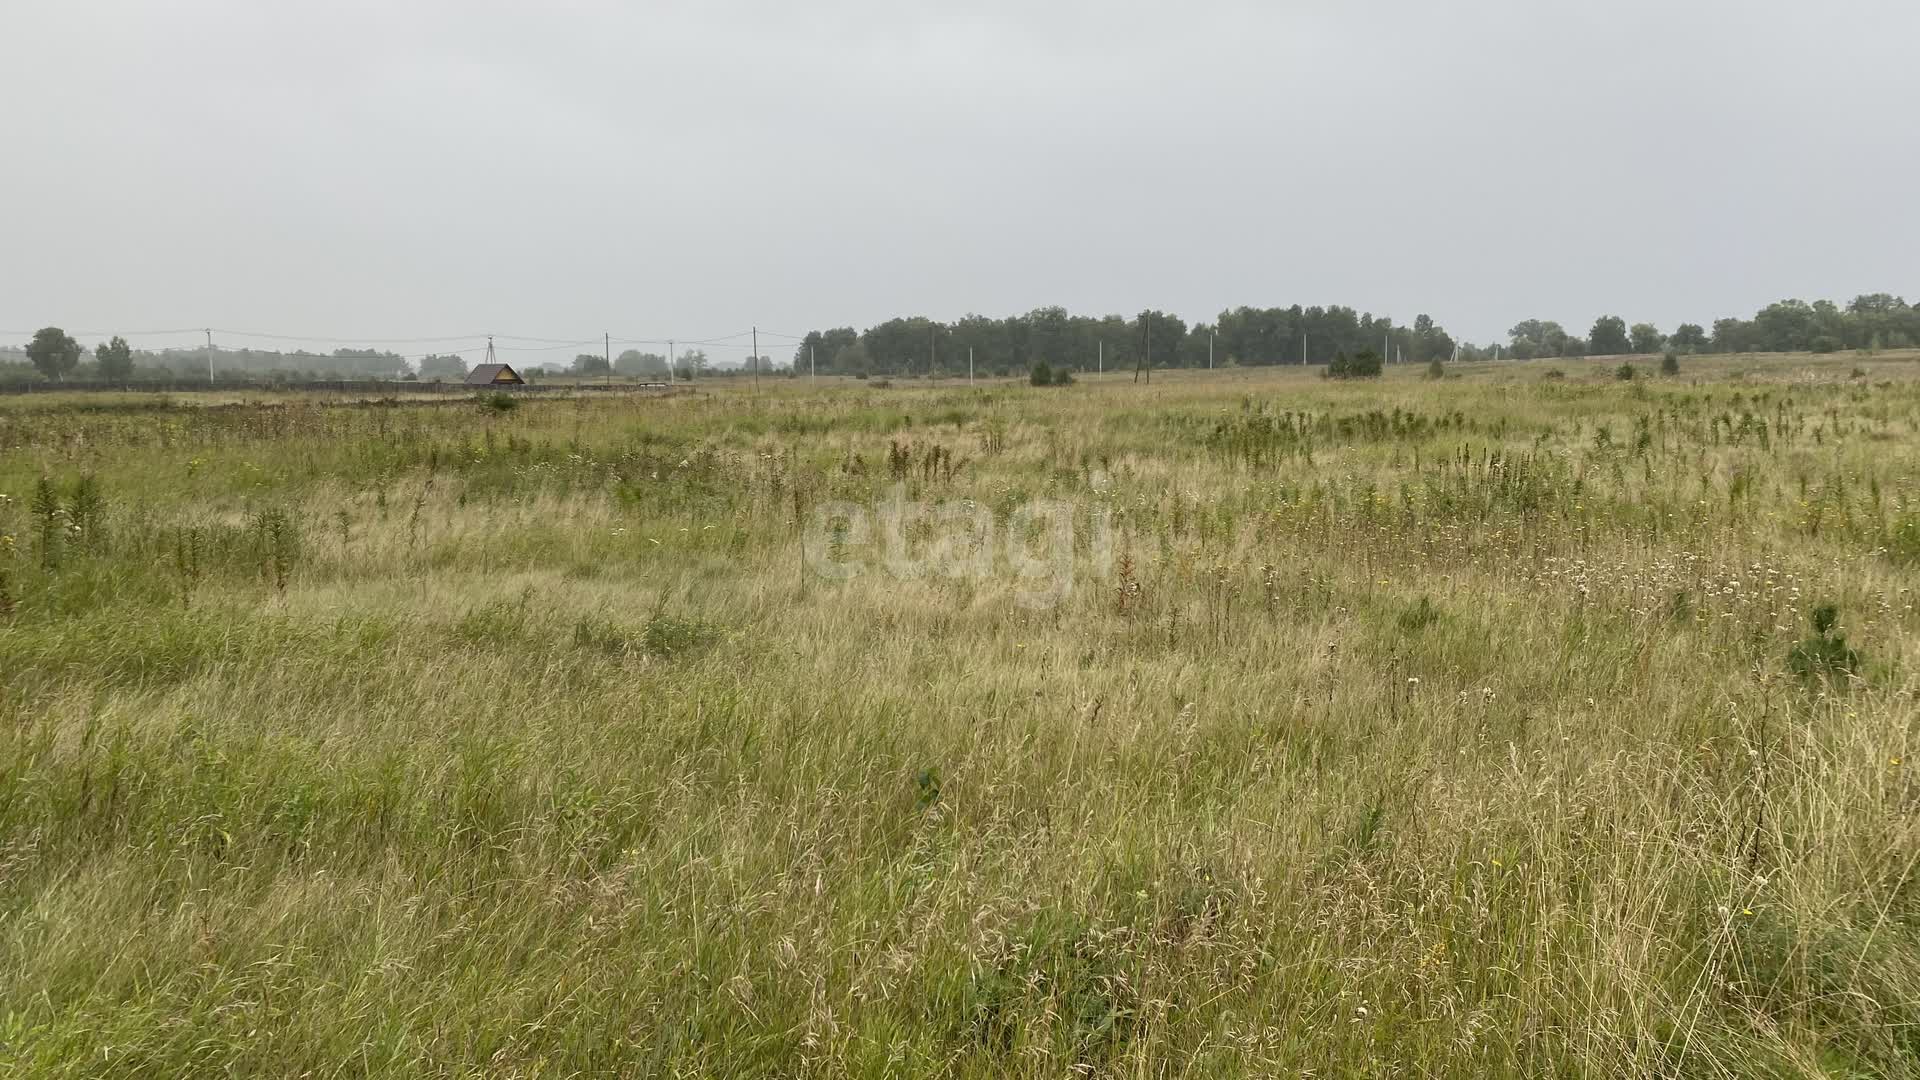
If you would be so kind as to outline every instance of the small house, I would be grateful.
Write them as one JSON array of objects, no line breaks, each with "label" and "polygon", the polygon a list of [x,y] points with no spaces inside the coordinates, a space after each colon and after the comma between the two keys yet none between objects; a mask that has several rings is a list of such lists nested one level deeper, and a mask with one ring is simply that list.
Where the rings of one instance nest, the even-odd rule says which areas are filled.
[{"label": "small house", "polygon": [[465,379],[465,384],[471,386],[515,386],[524,385],[524,379],[509,365],[502,363],[479,364],[469,371]]}]

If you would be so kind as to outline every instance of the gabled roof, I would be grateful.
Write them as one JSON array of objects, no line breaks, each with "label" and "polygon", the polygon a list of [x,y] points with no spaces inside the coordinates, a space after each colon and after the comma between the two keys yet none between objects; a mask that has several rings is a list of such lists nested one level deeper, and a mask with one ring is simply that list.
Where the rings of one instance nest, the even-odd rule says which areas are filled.
[{"label": "gabled roof", "polygon": [[510,375],[513,381],[520,381],[518,374],[507,364],[494,363],[477,365],[469,371],[465,379],[466,384],[482,385],[494,383],[503,371]]}]

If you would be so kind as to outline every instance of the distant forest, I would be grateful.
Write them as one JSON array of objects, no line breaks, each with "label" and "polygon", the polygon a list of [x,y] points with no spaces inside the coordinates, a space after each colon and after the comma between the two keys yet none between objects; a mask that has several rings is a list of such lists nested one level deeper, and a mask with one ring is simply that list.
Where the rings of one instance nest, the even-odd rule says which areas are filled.
[{"label": "distant forest", "polygon": [[[1824,352],[1910,348],[1920,343],[1920,307],[1888,293],[1860,295],[1849,302],[1782,300],[1747,318],[1722,318],[1707,324],[1682,323],[1668,332],[1652,324],[1603,315],[1581,336],[1550,320],[1528,319],[1513,326],[1505,343],[1482,345],[1460,342],[1424,313],[1407,324],[1347,307],[1240,307],[1222,312],[1213,322],[1192,324],[1159,310],[1131,317],[1074,315],[1056,306],[1004,318],[970,315],[948,324],[918,316],[891,319],[862,331],[849,327],[811,331],[796,346],[789,372],[855,375],[965,374],[970,351],[977,373],[1003,375],[1023,372],[1040,363],[1068,371],[1131,371],[1148,356],[1153,368],[1198,368],[1228,365],[1327,364],[1341,355],[1379,354],[1389,363],[1698,352]],[[200,348],[133,350],[122,339],[82,343],[55,330],[41,332],[32,343],[0,345],[0,383],[65,380],[130,382],[192,380],[208,374],[208,353]],[[370,348],[339,348],[328,353],[215,348],[210,356],[215,376],[294,381],[313,379],[462,379],[469,365],[460,355],[407,356]],[[677,375],[779,369],[778,363],[750,358],[737,367],[710,363],[704,352],[691,349],[673,358]],[[623,376],[665,377],[665,356],[628,350],[613,358],[612,371]],[[545,363],[545,372],[596,375],[608,370],[607,358],[584,352],[568,363]],[[527,364],[522,373],[538,376],[543,368]]]},{"label": "distant forest", "polygon": [[1908,348],[1920,342],[1920,309],[1891,294],[1860,295],[1844,306],[1828,301],[1784,300],[1768,306],[1750,319],[1722,318],[1710,325],[1682,324],[1669,331],[1610,315],[1598,318],[1585,336],[1576,336],[1551,320],[1528,319],[1510,329],[1507,343],[1483,346],[1460,342],[1425,314],[1408,324],[1343,307],[1237,308],[1222,312],[1214,322],[1189,325],[1176,316],[1153,310],[1132,318],[1075,316],[1056,306],[1002,319],[970,315],[950,324],[921,317],[894,318],[861,332],[849,327],[809,332],[793,354],[793,369],[805,373],[811,364],[822,373],[888,375],[965,371],[971,348],[977,370],[1005,373],[1022,371],[1037,363],[1079,371],[1133,369],[1149,349],[1152,367],[1206,367],[1211,346],[1214,365],[1327,364],[1340,354],[1376,353],[1393,362],[1569,357],[1673,352],[1830,352],[1845,349]]}]

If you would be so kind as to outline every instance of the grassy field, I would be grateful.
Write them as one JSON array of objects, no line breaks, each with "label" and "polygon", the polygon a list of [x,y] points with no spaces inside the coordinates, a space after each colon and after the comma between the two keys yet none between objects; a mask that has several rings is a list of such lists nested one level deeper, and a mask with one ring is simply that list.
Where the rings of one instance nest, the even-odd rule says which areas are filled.
[{"label": "grassy field", "polygon": [[1612,362],[1526,363],[1340,385],[1293,370],[1114,376],[1065,388],[770,381],[665,397],[419,402],[37,396],[0,402],[0,1072],[25,1075],[918,1076],[1920,1076],[1920,785],[1915,782],[1915,566],[1920,563],[1920,356],[1863,358],[1685,358],[1681,377],[1616,379]]}]

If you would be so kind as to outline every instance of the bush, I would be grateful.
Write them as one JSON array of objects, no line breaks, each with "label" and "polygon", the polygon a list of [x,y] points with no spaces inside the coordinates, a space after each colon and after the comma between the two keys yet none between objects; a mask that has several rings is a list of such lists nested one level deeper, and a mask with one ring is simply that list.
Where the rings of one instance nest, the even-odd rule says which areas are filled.
[{"label": "bush", "polygon": [[1032,386],[1041,387],[1053,385],[1053,374],[1049,365],[1044,361],[1038,361],[1032,367],[1030,373],[1030,382]]},{"label": "bush", "polygon": [[1544,381],[1557,381],[1564,380],[1566,374],[1561,369],[1555,368],[1545,372],[1542,377]]},{"label": "bush", "polygon": [[1381,357],[1369,349],[1364,349],[1350,358],[1344,350],[1337,352],[1329,366],[1327,377],[1344,379],[1377,377],[1382,374],[1383,364]]},{"label": "bush", "polygon": [[1402,631],[1408,633],[1416,633],[1427,628],[1440,620],[1440,614],[1429,597],[1423,595],[1416,605],[1401,612],[1396,616],[1396,622]]},{"label": "bush", "polygon": [[1680,372],[1677,354],[1671,350],[1667,350],[1663,356],[1661,366],[1661,374],[1665,376],[1677,376]]},{"label": "bush", "polygon": [[1615,370],[1615,376],[1618,380],[1625,381],[1632,381],[1637,376],[1637,371],[1631,363],[1623,363]]},{"label": "bush", "polygon": [[1829,354],[1839,351],[1842,346],[1839,340],[1831,336],[1824,335],[1814,339],[1811,344],[1811,351],[1817,354]]},{"label": "bush", "polygon": [[1854,674],[1861,664],[1860,653],[1848,646],[1846,639],[1837,629],[1838,614],[1836,606],[1830,603],[1817,606],[1810,613],[1809,620],[1814,633],[1792,648],[1787,657],[1789,671],[1805,680]]},{"label": "bush", "polygon": [[1426,378],[1433,380],[1442,380],[1445,376],[1445,372],[1441,360],[1436,357],[1431,360],[1426,370]]},{"label": "bush", "polygon": [[497,412],[503,413],[512,411],[518,407],[520,403],[518,399],[505,391],[496,391],[491,393],[479,395],[479,402],[484,408]]}]

